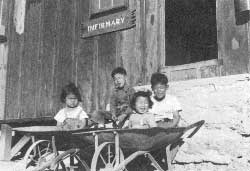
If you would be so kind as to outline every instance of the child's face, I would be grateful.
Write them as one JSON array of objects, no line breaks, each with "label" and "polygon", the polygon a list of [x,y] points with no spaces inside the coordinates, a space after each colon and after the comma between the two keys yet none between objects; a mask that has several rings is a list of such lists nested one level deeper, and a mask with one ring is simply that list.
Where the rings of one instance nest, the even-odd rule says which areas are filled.
[{"label": "child's face", "polygon": [[126,76],[122,74],[117,73],[116,75],[115,73],[113,80],[114,80],[114,84],[116,88],[123,88],[125,84],[126,80]]},{"label": "child's face", "polygon": [[140,96],[136,98],[135,106],[136,112],[142,114],[148,112],[149,107],[149,103],[148,98]]},{"label": "child's face", "polygon": [[66,96],[65,102],[67,106],[67,107],[72,108],[74,108],[78,106],[79,102],[77,98],[74,94],[70,94]]},{"label": "child's face", "polygon": [[157,84],[153,87],[152,88],[153,91],[156,97],[156,98],[161,99],[165,97],[166,91],[168,89],[168,85],[160,84],[161,83]]}]

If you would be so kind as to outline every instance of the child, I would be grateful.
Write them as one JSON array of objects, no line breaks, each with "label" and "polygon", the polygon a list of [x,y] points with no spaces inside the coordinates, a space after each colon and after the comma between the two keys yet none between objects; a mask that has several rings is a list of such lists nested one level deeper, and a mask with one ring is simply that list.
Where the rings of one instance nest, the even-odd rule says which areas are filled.
[{"label": "child", "polygon": [[157,125],[154,118],[154,115],[148,112],[149,108],[151,108],[153,104],[153,103],[150,98],[151,93],[148,90],[147,92],[143,91],[140,91],[136,92],[131,100],[131,108],[134,110],[129,119],[128,123],[128,127],[131,128],[145,128],[156,127]]},{"label": "child", "polygon": [[57,122],[57,125],[62,127],[66,129],[80,129],[85,127],[87,123],[87,121],[88,115],[84,112],[82,108],[79,104],[82,100],[81,101],[81,96],[79,90],[75,85],[74,83],[69,83],[69,84],[65,86],[62,90],[61,95],[61,100],[64,104],[65,102],[65,107],[58,112],[55,116],[54,118]]},{"label": "child", "polygon": [[118,126],[124,125],[123,124],[124,122],[128,116],[128,115],[132,113],[132,109],[130,107],[130,101],[132,96],[134,92],[134,89],[128,86],[126,80],[126,78],[127,74],[125,69],[121,67],[117,67],[112,71],[111,75],[113,79],[115,88],[112,93],[110,103],[110,111],[112,114],[113,119],[114,119],[118,121]]},{"label": "child", "polygon": [[159,73],[154,73],[151,77],[151,87],[154,93],[151,99],[153,103],[152,109],[148,110],[155,115],[155,119],[159,127],[163,127],[166,128],[171,127],[175,127],[178,125],[180,118],[179,112],[182,110],[179,102],[176,97],[167,94],[166,92],[168,88],[168,81],[167,77],[163,74]]}]

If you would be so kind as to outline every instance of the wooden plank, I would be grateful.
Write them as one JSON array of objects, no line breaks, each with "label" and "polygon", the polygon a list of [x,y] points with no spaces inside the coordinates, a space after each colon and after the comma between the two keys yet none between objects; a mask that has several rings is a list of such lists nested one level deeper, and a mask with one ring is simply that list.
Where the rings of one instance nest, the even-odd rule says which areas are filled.
[{"label": "wooden plank", "polygon": [[162,67],[160,71],[166,74],[168,77],[170,81],[185,80],[199,78],[204,78],[216,76],[220,76],[220,68],[222,61],[217,59],[212,59],[214,60],[210,60],[193,63],[175,66],[172,66]]},{"label": "wooden plank", "polygon": [[[77,82],[80,87],[82,91],[83,105],[85,111],[89,112],[93,110],[94,109],[93,104],[94,103],[93,98],[93,86],[94,74],[93,70],[94,64],[94,51],[96,54],[96,51],[93,38],[89,38],[87,39],[80,39],[77,48],[78,54],[76,55],[77,61]],[[77,21],[81,23],[89,20],[89,0],[79,1],[78,14],[77,14],[79,17]]]},{"label": "wooden plank", "polygon": [[191,68],[187,69],[179,70],[174,70],[170,72],[170,75],[169,80],[174,81],[186,80],[195,79],[197,78],[197,69],[195,68]]},{"label": "wooden plank", "polygon": [[158,36],[158,29],[159,25],[157,24],[159,19],[158,12],[159,9],[158,6],[159,1],[157,0],[146,0],[146,10],[144,15],[145,15],[145,27],[146,40],[144,40],[146,44],[145,51],[145,64],[146,68],[145,83],[149,83],[151,76],[152,73],[156,72],[159,65],[159,59],[160,59],[157,55],[158,50],[159,52],[159,48],[158,41],[159,43]]},{"label": "wooden plank", "polygon": [[159,0],[158,9],[157,14],[159,19],[158,20],[158,24],[157,22],[158,28],[158,33],[157,37],[158,41],[158,51],[157,55],[160,59],[159,63],[160,67],[159,69],[163,66],[165,66],[166,49],[165,46],[165,23],[166,25],[165,20],[165,0]]},{"label": "wooden plank", "polygon": [[0,124],[7,124],[11,125],[13,124],[22,123],[24,124],[30,122],[41,122],[52,121],[55,119],[52,117],[44,117],[40,118],[39,117],[35,118],[26,118],[18,119],[20,118],[12,119],[4,120],[0,120]]},{"label": "wooden plank", "polygon": [[7,72],[6,94],[5,114],[4,118],[8,119],[15,118],[19,118],[20,110],[20,98],[21,86],[20,82],[21,76],[20,74],[22,69],[21,66],[21,62],[23,55],[24,43],[24,35],[18,35],[15,31],[15,26],[13,21],[14,13],[14,0],[11,0],[8,7],[9,11],[9,22],[7,28],[7,32],[9,51],[8,57]]},{"label": "wooden plank", "polygon": [[0,66],[0,81],[1,79],[0,84],[0,119],[3,119],[4,117],[5,98],[6,85],[6,81],[7,67],[6,68],[7,64],[8,49],[8,45],[5,45],[1,44],[0,47],[0,59],[1,57]]},{"label": "wooden plank", "polygon": [[72,0],[61,0],[58,4],[58,9],[59,15],[58,13],[57,32],[58,32],[57,37],[58,35],[57,44],[57,61],[55,73],[56,79],[56,89],[55,87],[57,100],[56,101],[55,106],[58,110],[61,106],[62,104],[59,99],[62,87],[66,85],[68,82],[73,81],[73,73],[72,75],[75,66],[73,65],[72,48],[73,38],[72,40],[73,24],[73,18],[74,14],[72,10],[72,6],[73,6]]},{"label": "wooden plank", "polygon": [[120,54],[117,54],[117,59],[116,66],[122,66],[127,70],[128,76],[128,80],[129,84],[134,85],[139,83],[142,82],[142,70],[141,72],[142,60],[143,56],[142,55],[142,47],[140,39],[142,23],[141,22],[141,12],[140,14],[141,9],[140,2],[142,1],[136,0],[131,0],[129,1],[130,7],[129,5],[130,10],[135,9],[136,9],[136,27],[131,29],[127,30],[121,32],[120,45]]},{"label": "wooden plank", "polygon": [[217,65],[210,65],[212,66],[207,66],[201,67],[199,71],[200,73],[200,77],[202,78],[206,78],[219,76],[220,72],[219,74],[219,66]]},{"label": "wooden plank", "polygon": [[12,147],[11,151],[11,155],[10,158],[12,159],[25,145],[30,141],[31,137],[29,136],[24,135],[15,145],[16,146]]},{"label": "wooden plank", "polygon": [[246,24],[236,26],[235,18],[235,14],[234,1],[221,1],[216,2],[216,18],[217,34],[218,54],[218,58],[223,60],[222,75],[228,75],[239,74],[248,72],[249,56],[248,34],[249,30]]},{"label": "wooden plank", "polygon": [[76,0],[72,2],[72,15],[73,21],[72,30],[72,43],[71,50],[73,63],[71,64],[74,66],[72,72],[72,79],[78,86],[77,75],[77,64],[79,53],[79,49],[78,51],[79,45],[80,39],[81,39],[79,35],[80,35],[80,16],[78,16],[78,12],[80,3],[79,0]]},{"label": "wooden plank", "polygon": [[60,26],[61,18],[61,0],[56,0],[56,14],[55,19],[56,17],[55,26],[55,31],[56,29],[55,38],[53,56],[53,64],[52,75],[53,77],[52,82],[53,80],[52,94],[53,103],[52,109],[53,113],[57,113],[60,108],[61,104],[59,97],[60,90],[58,89],[61,87],[58,87],[58,69],[60,54],[60,30],[59,32],[61,25]]},{"label": "wooden plank", "polygon": [[35,118],[37,114],[37,109],[36,111],[37,105],[37,86],[39,79],[39,72],[41,68],[40,50],[41,28],[41,15],[42,3],[38,1],[27,1],[27,7],[25,21],[25,28],[24,55],[21,62],[22,67],[21,74],[21,118],[28,117],[33,117]]},{"label": "wooden plank", "polygon": [[92,98],[93,91],[94,91],[92,87],[93,83],[94,76],[93,73],[93,64],[94,58],[93,60],[94,45],[93,40],[85,40],[80,42],[80,44],[82,48],[78,50],[80,51],[80,52],[77,63],[77,81],[79,86],[80,86],[82,93],[83,106],[87,112],[90,112],[93,108],[92,107],[93,102],[94,102]]},{"label": "wooden plank", "polygon": [[42,18],[41,33],[40,58],[41,65],[39,73],[39,80],[37,88],[36,88],[38,93],[37,106],[37,117],[48,116],[52,114],[53,114],[53,89],[54,69],[55,51],[56,34],[57,30],[56,29],[57,1],[45,0],[43,3]]},{"label": "wooden plank", "polygon": [[99,89],[98,88],[99,83],[98,85],[99,76],[98,78],[99,74],[98,61],[99,51],[98,44],[99,46],[98,42],[99,36],[95,36],[97,37],[94,37],[94,42],[93,47],[94,45],[93,60],[93,69],[92,67],[93,73],[92,90],[93,91],[92,98],[92,110],[99,110],[99,104],[98,93]]},{"label": "wooden plank", "polygon": [[9,125],[3,124],[1,125],[1,129],[0,146],[1,147],[0,154],[0,160],[10,160],[11,156],[11,149],[12,133],[12,129]]},{"label": "wooden plank", "polygon": [[[7,68],[8,50],[8,44],[6,43],[2,44],[1,42],[0,47],[0,59],[1,57],[0,64],[0,119],[3,119],[5,114],[4,112],[5,102],[6,81]],[[8,9],[9,1],[3,1],[3,0],[1,1],[1,5],[0,28],[0,34],[2,35],[6,35],[6,29],[8,25]]]},{"label": "wooden plank", "polygon": [[82,32],[81,34],[82,38],[92,37],[95,36],[113,32],[117,31],[131,29],[129,28],[135,27],[135,11],[131,11],[127,10],[122,12],[111,14],[107,16],[100,17],[96,19],[93,19],[88,22],[83,23],[82,26]]},{"label": "wooden plank", "polygon": [[147,41],[146,34],[147,36],[146,31],[147,28],[146,23],[146,10],[148,3],[147,5],[147,0],[142,0],[144,1],[140,1],[140,25],[141,23],[140,32],[140,38],[139,38],[141,46],[141,52],[142,56],[141,61],[141,71],[142,81],[141,79],[142,84],[146,84],[145,83],[147,68],[147,56],[146,52],[147,44],[146,39]]},{"label": "wooden plank", "polygon": [[[106,106],[109,102],[110,95],[113,85],[113,81],[111,75],[111,73],[115,66],[116,62],[116,34],[114,33],[104,35],[100,36],[98,43],[98,81],[97,85],[103,85],[97,87],[98,89],[98,95],[97,93],[98,103],[100,109],[105,110]],[[106,45],[108,44],[109,46]]]}]

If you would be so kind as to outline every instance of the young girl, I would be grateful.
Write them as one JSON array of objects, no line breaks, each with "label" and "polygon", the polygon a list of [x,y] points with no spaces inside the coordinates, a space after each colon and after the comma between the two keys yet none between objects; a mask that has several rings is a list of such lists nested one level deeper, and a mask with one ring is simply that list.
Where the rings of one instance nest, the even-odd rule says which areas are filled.
[{"label": "young girl", "polygon": [[129,129],[130,128],[145,128],[156,127],[157,125],[154,118],[154,115],[148,112],[149,108],[151,108],[153,104],[150,98],[151,93],[148,90],[147,92],[143,91],[139,91],[135,93],[131,100],[131,107],[134,111],[133,112],[130,116],[128,124]]},{"label": "young girl", "polygon": [[87,121],[88,115],[84,112],[82,108],[79,104],[82,100],[81,101],[81,96],[79,90],[75,85],[74,83],[69,83],[69,84],[65,86],[62,90],[61,95],[61,103],[62,101],[65,105],[65,107],[58,112],[55,116],[54,118],[57,122],[57,126],[59,126],[65,129],[80,129],[85,127],[87,123]]}]

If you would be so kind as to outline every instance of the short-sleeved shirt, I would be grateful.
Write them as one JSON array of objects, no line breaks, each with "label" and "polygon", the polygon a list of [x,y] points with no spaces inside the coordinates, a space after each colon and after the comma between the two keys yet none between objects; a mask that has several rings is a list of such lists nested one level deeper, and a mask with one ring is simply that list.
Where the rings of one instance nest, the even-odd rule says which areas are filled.
[{"label": "short-sleeved shirt", "polygon": [[133,88],[132,88],[127,85],[126,85],[121,89],[114,89],[114,91],[112,93],[110,101],[110,109],[112,114],[116,116],[118,116],[122,114],[130,114],[132,113],[132,109],[130,107],[130,101],[134,93],[135,92]]},{"label": "short-sleeved shirt", "polygon": [[166,94],[164,99],[160,101],[157,101],[152,95],[151,100],[153,101],[153,105],[149,112],[154,114],[156,122],[157,121],[162,120],[167,118],[168,119],[173,119],[173,112],[177,111],[181,111],[182,109],[180,104],[177,98],[174,96],[167,94]]},{"label": "short-sleeved shirt", "polygon": [[154,115],[152,113],[148,113],[140,114],[134,112],[134,113],[130,115],[129,121],[131,126],[133,127],[131,128],[144,128],[148,126],[149,127],[156,127],[157,125],[155,121]]},{"label": "short-sleeved shirt", "polygon": [[63,123],[65,119],[69,118],[73,119],[77,119],[81,120],[89,118],[88,117],[88,116],[84,110],[83,110],[81,106],[77,106],[76,108],[70,108],[66,107],[62,109],[55,115],[54,119],[58,122],[59,122]]}]

